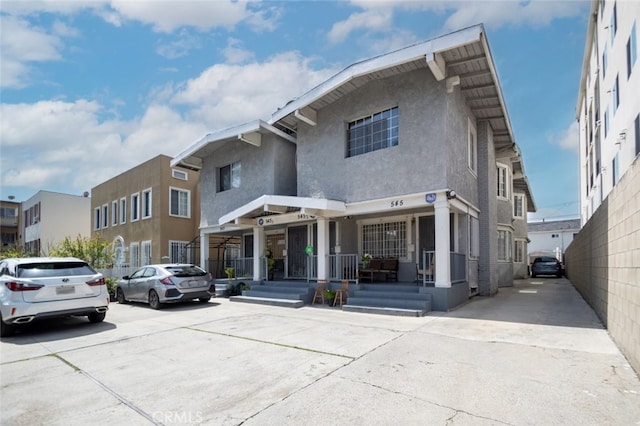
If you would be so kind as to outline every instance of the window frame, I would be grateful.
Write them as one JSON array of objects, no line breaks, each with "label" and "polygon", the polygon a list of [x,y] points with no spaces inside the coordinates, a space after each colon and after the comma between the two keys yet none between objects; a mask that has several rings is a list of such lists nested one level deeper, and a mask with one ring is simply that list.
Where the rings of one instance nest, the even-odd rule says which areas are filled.
[{"label": "window frame", "polygon": [[[187,189],[183,188],[169,186],[169,216],[175,217],[186,218],[188,219],[191,218],[191,191]],[[180,201],[178,198],[178,213],[172,213],[172,194],[175,190],[178,194],[185,193],[187,197],[186,203],[186,207],[187,211],[185,215],[180,214]]]},{"label": "window frame", "polygon": [[140,248],[140,257],[142,266],[144,266],[152,264],[152,241],[150,240],[143,240],[145,241],[141,241]]},{"label": "window frame", "polygon": [[105,229],[109,227],[109,217],[108,204],[106,203],[102,205],[102,229]]},{"label": "window frame", "polygon": [[[511,186],[511,168],[507,165],[501,163],[497,163],[497,197],[500,199],[509,200],[511,191],[510,184]],[[501,183],[502,183],[505,191],[501,191]],[[501,174],[504,173],[504,176]]]},{"label": "window frame", "polygon": [[[409,254],[408,247],[411,238],[410,233],[411,227],[409,218],[405,216],[396,216],[358,221],[358,233],[359,245],[361,253],[368,253],[374,258],[396,258],[400,261],[404,262],[409,260]],[[389,233],[394,231],[399,232],[400,236],[396,236],[397,243],[385,238]],[[370,240],[373,237],[365,236],[368,227],[376,227],[370,230],[369,235],[377,234],[383,238],[374,241]],[[394,227],[396,229],[389,229]]]},{"label": "window frame", "polygon": [[[513,217],[516,218],[520,219],[524,219],[524,213],[525,209],[524,208],[525,198],[524,194],[520,193],[514,193],[513,196]],[[520,214],[518,214],[517,209],[518,204],[520,209]]]},{"label": "window frame", "polygon": [[130,222],[134,222],[140,220],[140,194],[141,193],[138,192],[131,194],[130,199],[131,203],[130,208]]},{"label": "window frame", "polygon": [[122,197],[121,199],[120,197],[120,224],[126,224],[127,214],[128,213],[127,208],[127,199],[126,197]]},{"label": "window frame", "polygon": [[185,171],[180,170],[176,169],[172,169],[172,177],[176,179],[184,181],[188,181],[188,173]]},{"label": "window frame", "polygon": [[480,255],[479,240],[479,218],[474,216],[469,216],[470,220],[469,221],[469,259],[478,259]]},{"label": "window frame", "polygon": [[631,75],[637,61],[638,54],[637,47],[637,38],[636,23],[634,20],[626,46],[627,66],[627,78],[629,79]]},{"label": "window frame", "polygon": [[471,119],[468,118],[468,167],[475,177],[477,174],[478,152],[477,151],[477,131]]},{"label": "window frame", "polygon": [[142,206],[141,207],[141,219],[147,219],[152,217],[152,188],[148,188],[142,191],[141,202]]},{"label": "window frame", "polygon": [[111,215],[111,223],[112,227],[113,227],[118,225],[119,218],[118,207],[118,202],[117,200],[113,200],[111,204],[112,208]]},{"label": "window frame", "polygon": [[[241,162],[234,162],[218,168],[218,192],[223,192],[231,190],[235,188],[240,188],[241,182]],[[225,183],[226,179],[223,179],[223,171],[228,169],[228,187]]]},{"label": "window frame", "polygon": [[[399,145],[399,115],[401,114],[397,105],[350,121],[346,123],[346,135],[345,154],[347,158],[354,157],[376,151],[393,147]],[[381,134],[386,131],[386,137],[377,139],[374,137]],[[384,128],[380,128],[382,122],[385,124]],[[354,146],[361,139],[361,143]],[[387,112],[389,117],[384,117]]]},{"label": "window frame", "polygon": [[141,260],[140,255],[140,243],[138,242],[132,242],[129,246],[129,264],[131,268],[138,268],[141,266],[140,261]]},{"label": "window frame", "polygon": [[[174,240],[169,240],[168,244],[169,246],[169,251],[170,263],[192,263],[190,257],[190,252],[186,249],[189,243],[188,241]],[[187,251],[186,252],[186,257],[183,261],[180,257],[179,252],[183,250]]]},{"label": "window frame", "polygon": [[[100,230],[101,228],[101,208],[102,210],[101,206],[99,206],[94,208],[94,213],[93,217],[94,221],[93,230]],[[29,212],[25,212],[26,215]]]},{"label": "window frame", "polygon": [[[497,237],[498,241],[497,250],[497,262],[512,262],[513,258],[513,250],[512,246],[513,242],[513,234],[512,230],[504,228],[499,227],[497,231]],[[503,248],[501,245],[502,241],[504,246]],[[501,235],[505,236],[501,239]]]}]

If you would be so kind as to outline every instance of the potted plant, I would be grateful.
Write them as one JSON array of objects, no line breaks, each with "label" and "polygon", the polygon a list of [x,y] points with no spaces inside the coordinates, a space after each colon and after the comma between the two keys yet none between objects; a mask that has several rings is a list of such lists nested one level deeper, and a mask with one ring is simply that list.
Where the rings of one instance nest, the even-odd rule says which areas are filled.
[{"label": "potted plant", "polygon": [[328,290],[325,291],[325,299],[328,305],[329,304],[331,306],[336,296],[336,292],[337,291],[328,289]]},{"label": "potted plant", "polygon": [[369,262],[371,261],[372,257],[370,254],[366,253],[362,255],[361,260],[362,264],[365,269],[369,266]]},{"label": "potted plant", "polygon": [[113,277],[108,277],[110,278],[105,278],[107,289],[110,299],[111,303],[116,301],[116,291],[118,283],[118,279]]},{"label": "potted plant", "polygon": [[273,257],[272,253],[271,248],[266,248],[265,251],[265,257],[267,261],[268,275],[268,280],[273,280],[274,274],[275,265],[276,261]]}]

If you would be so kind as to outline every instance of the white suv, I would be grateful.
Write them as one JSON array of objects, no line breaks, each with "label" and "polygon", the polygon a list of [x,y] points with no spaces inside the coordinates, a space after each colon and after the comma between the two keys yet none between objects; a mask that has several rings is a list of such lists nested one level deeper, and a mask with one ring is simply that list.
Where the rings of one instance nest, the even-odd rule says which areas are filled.
[{"label": "white suv", "polygon": [[76,258],[59,258],[36,257],[32,258],[12,258],[0,260],[0,311],[1,337],[9,336],[13,334],[18,324],[28,323],[36,319],[71,316],[87,316],[90,322],[97,323],[104,320],[109,302],[109,297],[104,276],[96,271],[84,261]]}]

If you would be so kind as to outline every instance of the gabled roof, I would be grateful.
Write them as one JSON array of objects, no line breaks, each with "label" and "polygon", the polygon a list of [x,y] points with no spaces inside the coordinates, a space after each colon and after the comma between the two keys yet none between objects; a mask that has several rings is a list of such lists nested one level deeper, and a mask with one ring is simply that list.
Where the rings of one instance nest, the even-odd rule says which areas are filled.
[{"label": "gabled roof", "polygon": [[569,220],[546,221],[538,222],[529,222],[527,228],[528,226],[528,232],[547,232],[570,231],[579,231],[581,228],[581,219],[571,219]]},{"label": "gabled roof", "polygon": [[295,143],[295,138],[261,120],[257,120],[251,122],[204,135],[185,150],[178,154],[171,162],[171,166],[179,166],[195,170],[200,170],[202,166],[202,159],[215,151],[226,142],[248,143],[260,147],[263,135],[269,133],[275,134],[286,140]]}]

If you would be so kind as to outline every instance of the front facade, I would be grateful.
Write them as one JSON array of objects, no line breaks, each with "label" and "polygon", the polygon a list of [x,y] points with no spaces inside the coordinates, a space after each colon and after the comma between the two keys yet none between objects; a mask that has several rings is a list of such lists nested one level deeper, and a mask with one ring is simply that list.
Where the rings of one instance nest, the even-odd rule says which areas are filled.
[{"label": "front facade", "polygon": [[640,2],[630,1],[592,0],[591,10],[576,115],[580,131],[580,192],[582,225],[586,223],[626,172],[640,153],[640,72],[638,43],[640,20]]},{"label": "front facade", "polygon": [[45,191],[40,191],[21,204],[22,216],[20,227],[21,242],[27,252],[36,255],[47,255],[50,248],[56,246],[66,238],[74,239],[79,236],[84,237],[89,237],[91,233],[90,228],[90,211],[91,201],[87,194],[81,196]]},{"label": "front facade", "polygon": [[[269,122],[257,121],[204,136],[172,161],[172,165],[201,170],[202,189],[201,238],[219,234],[241,236],[242,253],[249,266],[243,266],[256,282],[266,277],[265,254],[275,259],[275,278],[335,281],[345,279],[358,281],[362,257],[398,260],[397,282],[422,284],[435,294],[437,310],[446,310],[463,302],[472,294],[494,294],[500,286],[511,285],[520,268],[514,261],[518,241],[526,241],[526,212],[535,210],[518,147],[515,142],[482,25],[477,26],[353,65],[275,112]],[[526,244],[520,244],[520,261],[526,266]]]},{"label": "front facade", "polygon": [[114,251],[114,267],[129,267],[133,268],[154,263],[179,262],[197,262],[188,246],[198,235],[196,218],[199,214],[199,201],[198,194],[199,172],[170,167],[171,156],[159,155],[93,188],[91,194],[90,218],[92,235],[98,235],[103,239],[113,243]]}]

